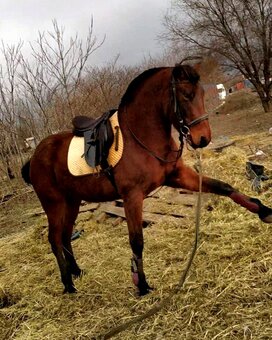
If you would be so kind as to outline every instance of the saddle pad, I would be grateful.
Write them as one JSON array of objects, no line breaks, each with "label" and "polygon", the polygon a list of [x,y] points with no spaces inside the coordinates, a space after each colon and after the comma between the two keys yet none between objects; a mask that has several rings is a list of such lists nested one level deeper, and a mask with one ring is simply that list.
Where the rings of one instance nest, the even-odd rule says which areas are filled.
[{"label": "saddle pad", "polygon": [[[71,174],[75,176],[80,176],[90,174],[96,174],[101,171],[101,167],[99,166],[95,168],[90,167],[85,160],[84,153],[84,137],[80,137],[74,136],[71,141],[69,146],[68,153],[67,164],[68,162],[68,168]],[[124,144],[123,146],[123,139],[120,127],[119,126],[117,111],[110,117],[110,122],[113,130],[114,136],[114,141],[110,148],[108,158],[108,162],[110,166],[114,167],[118,163],[122,156]],[[115,148],[117,143],[117,137],[118,139],[118,147],[116,152]],[[118,131],[118,136],[117,135],[117,129]],[[115,128],[118,127],[118,129]]]}]

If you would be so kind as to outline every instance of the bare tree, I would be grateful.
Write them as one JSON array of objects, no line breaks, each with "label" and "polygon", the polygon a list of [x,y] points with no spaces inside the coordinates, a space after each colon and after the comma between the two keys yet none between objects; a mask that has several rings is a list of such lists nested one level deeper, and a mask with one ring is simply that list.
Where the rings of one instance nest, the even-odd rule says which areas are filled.
[{"label": "bare tree", "polygon": [[[22,44],[22,42],[12,46],[6,45],[2,42],[1,53],[3,61],[0,67],[0,136],[1,134],[0,143],[0,155],[7,167],[8,173],[12,172],[11,167],[13,167],[14,163],[22,163],[22,157],[17,129],[18,101],[18,87],[17,74],[20,63],[20,59]],[[20,157],[12,157],[17,154]]]},{"label": "bare tree", "polygon": [[272,5],[271,0],[174,0],[173,8],[165,17],[164,23],[168,33],[163,34],[163,38],[175,42],[185,42],[190,47],[201,51],[205,50],[220,56],[226,66],[234,68],[240,71],[244,76],[252,82],[261,100],[265,112],[272,110]]},{"label": "bare tree", "polygon": [[64,127],[71,118],[76,115],[74,103],[76,99],[80,85],[83,80],[87,62],[91,54],[95,52],[103,43],[104,39],[99,43],[93,35],[93,19],[91,19],[89,30],[85,42],[76,35],[67,40],[64,34],[64,28],[59,26],[56,20],[53,20],[53,31],[40,33],[35,44],[30,44],[33,60],[29,61],[22,57],[21,59],[22,69],[20,76],[22,83],[22,89],[27,99],[25,103],[29,105],[29,100],[32,99],[33,108],[37,109],[47,133]]},{"label": "bare tree", "polygon": [[93,102],[89,105],[95,109],[94,116],[101,114],[101,112],[106,111],[113,108],[118,108],[121,98],[125,91],[128,85],[132,80],[140,71],[139,67],[121,66],[117,64],[118,58],[120,56],[116,56],[110,63],[103,67],[96,67],[89,69],[87,80],[88,87],[93,88],[93,96],[89,99]]}]

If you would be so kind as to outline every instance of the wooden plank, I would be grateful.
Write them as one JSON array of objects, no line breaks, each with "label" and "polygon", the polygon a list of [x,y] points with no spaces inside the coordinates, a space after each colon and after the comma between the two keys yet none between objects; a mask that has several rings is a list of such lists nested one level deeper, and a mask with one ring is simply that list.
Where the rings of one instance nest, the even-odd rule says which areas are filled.
[{"label": "wooden plank", "polygon": [[[99,209],[105,212],[110,215],[114,216],[118,216],[124,218],[126,218],[125,214],[124,209],[123,207],[118,207],[108,203],[104,203],[100,205]],[[166,216],[165,215],[164,213],[152,213],[144,210],[143,215],[143,221],[147,223],[156,223],[160,221],[162,215]],[[177,218],[182,218],[185,216],[179,213],[174,213],[172,214],[168,214],[168,216],[179,217]]]},{"label": "wooden plank", "polygon": [[102,203],[100,206],[100,210],[101,210],[106,213],[113,216],[118,216],[123,218],[127,218],[125,216],[124,208],[115,206],[109,203]]},{"label": "wooden plank", "polygon": [[155,199],[168,205],[177,205],[194,206],[196,201],[196,196],[191,194],[176,194],[178,195],[174,195],[170,200],[169,198],[163,199],[159,199],[151,197],[150,197],[145,200],[155,200]]},{"label": "wooden plank", "polygon": [[[193,192],[195,193],[187,194],[179,194],[172,197],[171,200],[168,199],[164,202],[171,205],[183,205],[189,207],[193,207],[196,205],[198,194],[197,192]],[[206,193],[202,193],[201,196],[202,204],[205,203],[210,196],[210,194]]]},{"label": "wooden plank", "polygon": [[[113,206],[112,204],[103,203],[102,205],[101,203],[100,210],[101,210],[112,216],[118,216],[124,218],[126,218],[124,210],[124,208],[122,207]],[[154,213],[144,213],[143,216],[143,221],[145,221],[147,223],[154,223],[158,222],[161,218],[161,216],[153,214]]]},{"label": "wooden plank", "polygon": [[[99,206],[101,204],[97,203],[89,203],[79,207],[80,208],[79,213],[83,213],[88,211],[92,211],[96,210]],[[40,209],[39,210],[33,211],[29,213],[25,214],[28,216],[35,217],[37,217],[41,215],[45,214],[44,210]]]},{"label": "wooden plank", "polygon": [[100,205],[100,203],[88,203],[86,204],[85,204],[81,206],[80,207],[79,213],[81,213],[89,211],[93,211],[97,209]]},{"label": "wooden plank", "polygon": [[227,141],[220,143],[220,142],[212,144],[209,146],[207,147],[211,150],[216,152],[220,152],[225,148],[235,144],[235,141],[233,141],[229,140],[231,141]]},{"label": "wooden plank", "polygon": [[[187,206],[194,206],[196,201],[196,196],[192,193],[186,193],[182,191],[181,193],[177,193],[176,195],[172,196],[171,200],[168,198],[164,199],[160,197],[156,196],[150,196],[146,198],[145,198],[144,202],[150,200],[154,200],[165,203],[165,204],[172,205],[172,204],[179,205],[181,204]],[[123,206],[123,200],[121,199],[119,199],[115,201],[119,207],[122,206]]]}]

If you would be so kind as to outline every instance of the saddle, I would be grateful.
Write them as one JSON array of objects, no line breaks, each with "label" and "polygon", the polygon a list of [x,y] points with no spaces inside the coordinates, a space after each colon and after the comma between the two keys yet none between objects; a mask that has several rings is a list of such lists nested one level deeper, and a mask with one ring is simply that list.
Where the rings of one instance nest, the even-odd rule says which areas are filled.
[{"label": "saddle", "polygon": [[111,124],[109,118],[117,111],[114,109],[106,112],[96,119],[91,118],[86,116],[77,116],[72,120],[73,128],[74,126],[73,133],[74,135],[80,137],[84,137],[84,156],[86,161],[90,167],[95,168],[100,165],[102,169],[107,169],[109,166],[107,160],[110,148],[114,140],[114,135]]}]

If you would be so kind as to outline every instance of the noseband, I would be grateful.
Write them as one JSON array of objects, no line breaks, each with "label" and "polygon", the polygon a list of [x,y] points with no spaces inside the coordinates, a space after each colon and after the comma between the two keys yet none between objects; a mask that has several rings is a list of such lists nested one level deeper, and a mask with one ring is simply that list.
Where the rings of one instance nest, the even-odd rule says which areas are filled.
[{"label": "noseband", "polygon": [[203,115],[187,123],[186,122],[184,118],[184,114],[180,108],[180,106],[177,99],[176,86],[179,82],[175,80],[173,76],[172,77],[172,82],[171,80],[173,94],[174,104],[174,113],[176,116],[178,120],[180,137],[179,138],[181,142],[184,137],[187,141],[190,134],[190,129],[191,127],[196,125],[203,121],[208,119],[208,114]]}]

